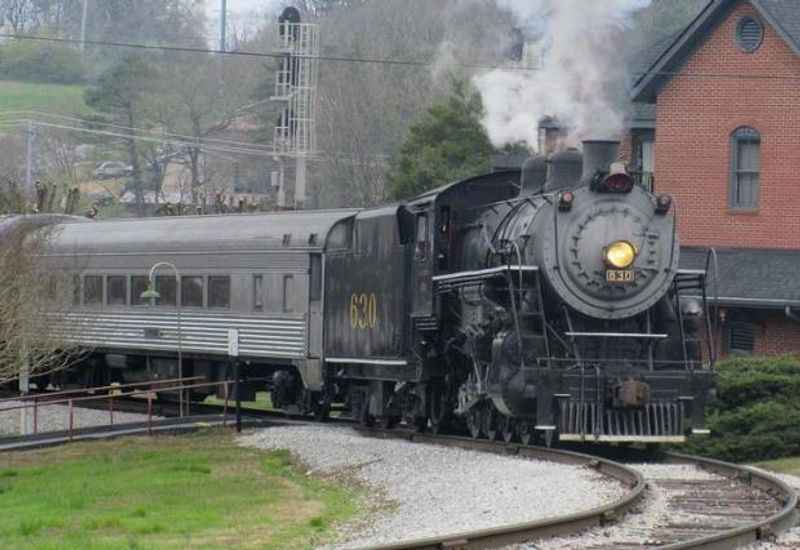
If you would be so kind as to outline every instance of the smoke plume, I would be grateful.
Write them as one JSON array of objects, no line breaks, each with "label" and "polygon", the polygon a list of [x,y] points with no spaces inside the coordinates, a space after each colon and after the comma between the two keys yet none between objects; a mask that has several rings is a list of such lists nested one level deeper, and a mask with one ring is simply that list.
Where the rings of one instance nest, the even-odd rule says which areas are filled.
[{"label": "smoke plume", "polygon": [[473,81],[482,95],[486,112],[484,124],[495,146],[525,142],[532,148],[536,148],[539,122],[544,116],[554,116],[569,132],[570,141],[575,142],[588,138],[612,137],[618,135],[624,127],[627,98],[627,80],[623,55],[625,26],[632,12],[649,4],[650,0],[498,0],[498,4],[512,12],[529,45],[526,60],[538,70],[524,70],[514,67],[492,70],[476,76]]}]

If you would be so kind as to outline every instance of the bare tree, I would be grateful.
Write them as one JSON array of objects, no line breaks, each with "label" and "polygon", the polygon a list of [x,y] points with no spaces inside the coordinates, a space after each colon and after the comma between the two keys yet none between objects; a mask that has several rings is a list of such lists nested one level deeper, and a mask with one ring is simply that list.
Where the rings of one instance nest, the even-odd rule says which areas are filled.
[{"label": "bare tree", "polygon": [[400,148],[412,120],[448,92],[448,76],[456,70],[465,78],[475,69],[470,67],[481,61],[491,63],[504,49],[502,28],[510,27],[510,17],[491,2],[471,2],[468,10],[465,2],[450,0],[440,2],[373,0],[369,2],[336,3],[319,18],[325,53],[358,59],[388,59],[411,64],[360,63],[322,63],[319,96],[318,136],[321,160],[315,173],[315,183],[321,206],[364,206],[377,204],[386,200],[386,175],[390,157]]},{"label": "bare tree", "polygon": [[190,137],[196,145],[185,146],[185,155],[191,174],[191,187],[193,195],[204,184],[202,166],[204,159],[204,140],[211,138],[229,128],[244,104],[249,100],[249,91],[252,86],[252,61],[235,59],[216,59],[210,56],[183,55],[170,59],[170,68],[162,70],[164,77],[154,108],[157,112],[157,119],[160,125],[172,132]]},{"label": "bare tree", "polygon": [[78,323],[64,320],[71,305],[74,288],[71,275],[65,272],[51,270],[44,257],[48,242],[53,237],[52,220],[45,217],[3,219],[0,223],[0,383],[11,381],[26,373],[31,376],[43,375],[67,368],[79,360],[87,350],[78,346],[77,339],[83,327]]},{"label": "bare tree", "polygon": [[29,27],[34,26],[36,11],[33,0],[0,0],[0,19],[5,19],[11,27],[15,34],[21,34]]}]

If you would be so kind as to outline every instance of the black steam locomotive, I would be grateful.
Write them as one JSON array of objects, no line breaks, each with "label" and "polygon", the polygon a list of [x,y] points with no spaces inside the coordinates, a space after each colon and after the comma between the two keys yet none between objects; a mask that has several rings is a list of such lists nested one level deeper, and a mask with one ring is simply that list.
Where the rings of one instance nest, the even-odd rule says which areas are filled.
[{"label": "black steam locomotive", "polygon": [[[522,170],[498,172],[450,184],[404,203],[375,209],[60,223],[51,232],[47,262],[55,269],[75,270],[74,304],[59,317],[82,330],[70,337],[91,351],[78,370],[54,374],[38,385],[92,385],[196,375],[219,381],[230,377],[229,338],[234,328],[244,378],[243,399],[268,389],[275,407],[325,417],[334,403],[343,403],[362,423],[406,424],[435,431],[450,423],[466,426],[475,437],[552,441],[677,442],[703,430],[704,407],[712,385],[713,345],[705,300],[706,272],[678,269],[679,248],[670,196],[649,194],[614,162],[617,143],[587,142],[582,150],[529,159]],[[150,267],[168,261],[175,269],[156,276],[157,304],[142,298]]]},{"label": "black steam locomotive", "polygon": [[[678,268],[679,247],[670,196],[656,196],[635,185],[623,167],[614,165],[619,144],[612,142],[585,142],[582,155],[575,150],[528,160],[520,173],[497,173],[452,184],[418,197],[387,218],[375,212],[374,228],[357,228],[361,256],[333,260],[334,290],[340,301],[359,285],[378,296],[396,295],[394,308],[381,312],[393,321],[361,331],[336,333],[337,352],[354,357],[401,355],[401,362],[340,369],[333,378],[348,380],[354,406],[365,423],[378,419],[391,424],[403,417],[436,428],[462,418],[474,437],[533,438],[617,442],[682,442],[688,433],[702,433],[705,402],[713,383],[710,367],[714,352],[705,299],[706,271],[683,271]],[[400,243],[395,249],[386,248],[396,220]],[[361,329],[361,299],[351,314]],[[343,326],[331,317],[331,329]],[[413,251],[402,245],[413,238]]]}]

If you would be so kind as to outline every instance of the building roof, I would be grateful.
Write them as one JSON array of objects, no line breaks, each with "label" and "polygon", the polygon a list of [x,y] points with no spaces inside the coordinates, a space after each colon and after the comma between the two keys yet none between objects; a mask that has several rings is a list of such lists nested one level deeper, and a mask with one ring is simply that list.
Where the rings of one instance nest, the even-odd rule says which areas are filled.
[{"label": "building roof", "polygon": [[[787,306],[800,307],[800,250],[756,249],[718,249],[717,253],[718,263],[718,293],[713,290],[713,272],[710,272],[711,278],[708,289],[708,295],[711,300],[716,296],[720,304],[743,307],[783,309]],[[707,254],[707,248],[686,247],[681,250],[681,269],[705,269]]]},{"label": "building roof", "polygon": [[[660,88],[680,67],[685,58],[698,47],[715,26],[721,21],[739,4],[746,0],[710,0],[708,4],[683,30],[667,40],[657,42],[645,51],[634,64],[636,76],[632,93],[633,100],[640,102],[654,102]],[[796,54],[800,55],[800,3],[796,0],[748,0],[788,44]]]}]

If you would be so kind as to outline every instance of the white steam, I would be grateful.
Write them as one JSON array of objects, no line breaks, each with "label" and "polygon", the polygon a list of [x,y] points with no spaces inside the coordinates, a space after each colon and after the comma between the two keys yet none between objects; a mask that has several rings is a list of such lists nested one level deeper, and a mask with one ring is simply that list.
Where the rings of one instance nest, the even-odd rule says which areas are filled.
[{"label": "white steam", "polygon": [[475,76],[474,82],[482,95],[486,112],[484,123],[490,138],[496,146],[525,142],[533,149],[537,146],[539,121],[546,116],[555,116],[562,126],[569,129],[571,141],[594,137],[611,137],[619,135],[625,125],[626,77],[623,55],[623,32],[627,21],[633,11],[645,7],[651,0],[497,0],[498,4],[512,11],[522,27],[527,31],[529,44],[533,36],[533,49],[542,53],[538,70],[498,69]]}]

